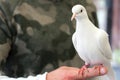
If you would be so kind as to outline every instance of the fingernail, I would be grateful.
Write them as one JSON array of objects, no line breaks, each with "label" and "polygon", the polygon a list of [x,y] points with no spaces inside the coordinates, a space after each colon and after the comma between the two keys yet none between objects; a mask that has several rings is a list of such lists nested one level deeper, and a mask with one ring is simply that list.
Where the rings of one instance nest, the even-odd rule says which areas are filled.
[{"label": "fingernail", "polygon": [[100,71],[101,74],[103,75],[107,73],[107,69],[105,68],[101,68]]}]

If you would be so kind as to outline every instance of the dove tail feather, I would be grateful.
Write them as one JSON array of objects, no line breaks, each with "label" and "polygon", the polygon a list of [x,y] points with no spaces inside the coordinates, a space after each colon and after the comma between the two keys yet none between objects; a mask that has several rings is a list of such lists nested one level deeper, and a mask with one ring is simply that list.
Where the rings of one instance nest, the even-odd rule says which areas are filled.
[{"label": "dove tail feather", "polygon": [[105,65],[108,69],[108,73],[106,75],[109,79],[107,80],[115,80],[115,77],[113,69],[110,62],[106,63]]}]

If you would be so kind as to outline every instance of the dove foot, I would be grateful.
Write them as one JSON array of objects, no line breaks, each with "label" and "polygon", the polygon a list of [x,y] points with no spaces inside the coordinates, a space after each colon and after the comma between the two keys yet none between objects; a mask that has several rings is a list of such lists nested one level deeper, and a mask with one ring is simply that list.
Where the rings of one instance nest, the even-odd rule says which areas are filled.
[{"label": "dove foot", "polygon": [[[78,73],[79,74],[83,76],[84,78],[84,71],[88,69],[87,68],[91,65],[89,64],[84,64],[86,65],[82,66],[82,69],[81,67]],[[84,80],[86,79],[81,79]]]},{"label": "dove foot", "polygon": [[99,64],[101,65],[99,66],[94,67],[94,69],[98,69],[99,73],[99,76],[101,74],[100,71],[102,70],[100,70],[103,66],[104,68],[103,64]]},{"label": "dove foot", "polygon": [[87,68],[91,65],[89,63],[85,63],[84,67],[85,66]]}]

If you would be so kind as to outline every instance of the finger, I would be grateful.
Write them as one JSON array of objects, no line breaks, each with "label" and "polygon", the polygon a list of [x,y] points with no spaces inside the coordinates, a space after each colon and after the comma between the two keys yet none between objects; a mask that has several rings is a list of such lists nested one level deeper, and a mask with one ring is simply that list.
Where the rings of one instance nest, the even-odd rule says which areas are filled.
[{"label": "finger", "polygon": [[106,67],[104,66],[98,65],[100,66],[95,66],[92,68],[88,68],[81,73],[83,74],[78,74],[78,78],[80,79],[84,79],[92,77],[99,76],[106,74],[108,72]]}]

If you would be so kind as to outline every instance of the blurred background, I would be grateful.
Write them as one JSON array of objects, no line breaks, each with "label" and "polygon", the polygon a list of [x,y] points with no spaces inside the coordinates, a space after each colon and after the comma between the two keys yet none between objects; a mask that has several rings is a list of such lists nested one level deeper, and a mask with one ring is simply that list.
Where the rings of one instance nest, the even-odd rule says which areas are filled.
[{"label": "blurred background", "polygon": [[75,29],[75,21],[70,21],[71,16],[72,14],[71,9],[73,5],[78,4],[82,4],[87,9],[88,15],[91,21],[97,26],[99,26],[99,28],[103,29],[109,34],[109,38],[113,53],[113,56],[112,65],[116,75],[116,80],[120,80],[120,75],[119,77],[120,71],[120,4],[120,0],[0,0],[0,5],[4,12],[5,12],[5,16],[6,16],[9,23],[10,24],[16,23],[16,31],[12,30],[14,33],[17,32],[15,40],[15,43],[13,47],[12,45],[12,49],[8,54],[8,56],[5,62],[1,64],[0,69],[5,75],[13,77],[22,77],[20,76],[26,77],[29,75],[37,75],[37,74],[51,71],[63,65],[77,67],[81,67],[84,63],[80,58],[76,52],[72,44],[72,34],[74,33]]}]

